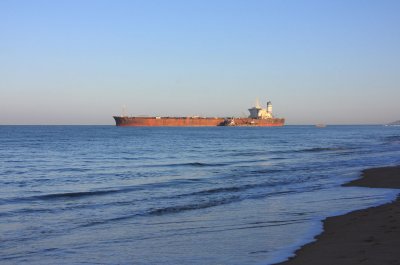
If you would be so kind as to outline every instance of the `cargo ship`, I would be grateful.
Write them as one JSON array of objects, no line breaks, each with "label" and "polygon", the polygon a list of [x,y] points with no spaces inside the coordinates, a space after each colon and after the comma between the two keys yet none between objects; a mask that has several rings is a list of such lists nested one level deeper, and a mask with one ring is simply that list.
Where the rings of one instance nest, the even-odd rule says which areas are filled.
[{"label": "cargo ship", "polygon": [[285,118],[277,118],[272,115],[272,104],[269,100],[267,103],[267,108],[262,108],[257,100],[255,106],[249,109],[250,115],[244,118],[240,117],[236,118],[232,117],[228,118],[216,117],[201,117],[197,116],[187,117],[146,117],[128,116],[124,115],[120,116],[113,116],[117,126],[148,126],[152,127],[156,126],[185,127],[218,126],[284,126]]}]

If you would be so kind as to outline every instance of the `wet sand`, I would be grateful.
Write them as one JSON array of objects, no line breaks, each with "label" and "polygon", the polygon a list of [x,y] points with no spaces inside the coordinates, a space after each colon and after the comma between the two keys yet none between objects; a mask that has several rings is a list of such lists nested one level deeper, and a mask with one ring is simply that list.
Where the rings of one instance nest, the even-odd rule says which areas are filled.
[{"label": "wet sand", "polygon": [[[400,265],[400,197],[396,197],[398,198],[393,202],[376,207],[355,211],[345,215],[327,218],[324,222],[324,232],[316,237],[316,241],[304,246],[296,252],[294,257],[285,262],[279,263],[279,265],[344,265],[351,264],[374,265]],[[379,188],[395,188],[400,189],[400,166],[395,167],[375,168],[364,170],[361,178],[348,183],[342,186],[357,186]]]}]

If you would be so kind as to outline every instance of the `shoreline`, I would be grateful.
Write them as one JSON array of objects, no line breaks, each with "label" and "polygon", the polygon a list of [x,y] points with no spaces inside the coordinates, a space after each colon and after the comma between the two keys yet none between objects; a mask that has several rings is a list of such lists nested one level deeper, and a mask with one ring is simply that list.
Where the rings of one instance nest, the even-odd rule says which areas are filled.
[{"label": "shoreline", "polygon": [[[283,262],[275,263],[275,265],[335,265],[339,264],[344,265],[360,264],[367,265],[387,264],[393,265],[400,264],[400,254],[399,250],[400,242],[400,194],[394,201],[378,206],[355,211],[342,215],[327,218],[323,220],[323,232],[316,237],[314,241],[303,246],[295,252],[294,256]],[[362,171],[361,178],[349,182],[341,185],[345,187],[358,187],[381,188],[400,189],[400,166],[391,166],[389,167],[371,168]]]}]

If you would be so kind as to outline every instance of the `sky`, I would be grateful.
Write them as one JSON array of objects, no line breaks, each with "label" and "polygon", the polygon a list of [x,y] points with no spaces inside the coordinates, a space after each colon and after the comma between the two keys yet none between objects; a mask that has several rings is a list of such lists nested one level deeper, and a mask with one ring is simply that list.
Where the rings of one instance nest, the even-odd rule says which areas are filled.
[{"label": "sky", "polygon": [[170,116],[248,116],[248,108],[254,106],[257,97],[265,107],[267,99],[272,101],[275,116],[286,118],[287,124],[382,124],[400,119],[400,1],[338,0],[333,1],[271,0],[258,1],[254,0],[189,0],[176,1],[152,0],[130,1],[73,0],[43,1],[0,0],[0,124],[114,124],[112,116],[121,114],[124,105],[129,115]]}]

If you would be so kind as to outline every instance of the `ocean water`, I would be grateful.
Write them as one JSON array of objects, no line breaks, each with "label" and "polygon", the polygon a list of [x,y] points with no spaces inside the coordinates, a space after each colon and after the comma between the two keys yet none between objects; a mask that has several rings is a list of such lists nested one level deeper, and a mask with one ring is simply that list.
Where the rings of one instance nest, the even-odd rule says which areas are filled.
[{"label": "ocean water", "polygon": [[325,217],[372,206],[394,199],[398,192],[393,190],[344,187],[340,185],[359,176],[361,170],[365,168],[400,164],[400,127],[370,126],[330,126],[321,129],[310,126],[287,126],[280,128],[227,127],[199,128],[123,128],[111,126],[0,126],[0,264],[270,264],[286,259],[296,248],[312,239],[321,229],[321,221]]}]

